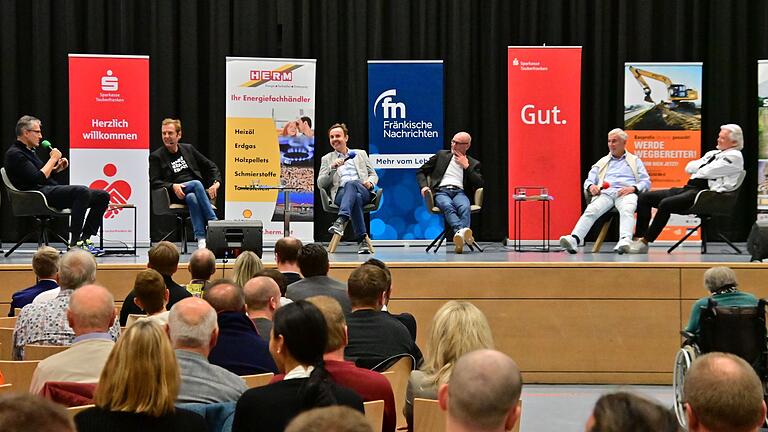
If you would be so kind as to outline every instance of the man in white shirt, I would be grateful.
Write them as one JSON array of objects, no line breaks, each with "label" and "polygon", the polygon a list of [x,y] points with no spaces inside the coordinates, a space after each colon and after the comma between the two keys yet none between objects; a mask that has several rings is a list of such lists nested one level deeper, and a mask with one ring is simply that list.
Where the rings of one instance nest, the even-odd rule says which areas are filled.
[{"label": "man in white shirt", "polygon": [[416,176],[423,196],[431,189],[434,195],[435,205],[442,211],[446,222],[454,232],[453,239],[456,253],[462,254],[464,243],[473,244],[474,240],[470,224],[471,203],[467,195],[473,195],[475,190],[483,186],[483,178],[481,173],[479,161],[466,154],[471,145],[471,136],[466,132],[459,132],[451,139],[451,150],[440,150],[418,169]]},{"label": "man in white shirt", "polygon": [[74,291],[71,296],[67,311],[67,320],[75,335],[74,341],[70,348],[41,361],[35,370],[30,387],[30,392],[36,394],[41,392],[45,383],[51,381],[58,381],[84,383],[97,383],[114,343],[109,331],[115,321],[116,314],[115,310],[114,299],[111,293],[103,287],[96,285],[86,285]]},{"label": "man in white shirt", "polygon": [[[656,240],[669,220],[671,214],[684,212],[692,206],[699,191],[708,189],[717,192],[728,192],[736,189],[739,176],[744,169],[744,161],[741,152],[743,145],[743,133],[741,127],[735,124],[722,125],[718,136],[716,150],[709,151],[702,158],[689,162],[685,169],[691,175],[686,185],[680,188],[657,190],[641,194],[638,200],[635,235],[636,239],[630,247],[630,253],[647,253],[649,244]],[[650,226],[652,208],[658,209]]]}]

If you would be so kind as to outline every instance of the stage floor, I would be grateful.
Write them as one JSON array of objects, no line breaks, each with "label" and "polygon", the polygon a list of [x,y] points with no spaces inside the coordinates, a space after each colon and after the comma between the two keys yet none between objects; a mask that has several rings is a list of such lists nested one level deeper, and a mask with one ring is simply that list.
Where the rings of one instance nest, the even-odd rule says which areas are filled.
[{"label": "stage floor", "polygon": [[[392,246],[375,244],[376,253],[372,255],[357,255],[356,244],[342,243],[330,258],[331,263],[349,263],[362,262],[373,256],[387,263],[539,263],[706,263],[744,263],[750,261],[750,256],[746,251],[746,246],[743,242],[735,244],[742,250],[742,254],[737,254],[724,243],[708,243],[708,254],[701,254],[699,245],[682,246],[669,255],[666,251],[668,246],[652,246],[648,254],[634,255],[627,254],[621,255],[612,252],[613,243],[603,243],[602,252],[592,253],[590,248],[581,248],[577,254],[570,254],[561,250],[554,242],[550,252],[515,252],[512,248],[499,243],[479,243],[485,252],[471,252],[466,249],[464,254],[454,254],[452,244],[441,247],[438,253],[425,252],[426,246],[420,245]],[[98,257],[96,262],[108,264],[146,264],[148,248],[138,248],[137,255],[115,255]],[[0,255],[0,264],[30,264],[35,245],[30,244],[23,247],[7,258]],[[275,264],[272,248],[265,248],[262,258],[265,264]],[[181,256],[181,263],[188,262],[190,253]],[[196,245],[190,242],[189,253],[195,250]],[[234,260],[226,260],[230,263]]]}]

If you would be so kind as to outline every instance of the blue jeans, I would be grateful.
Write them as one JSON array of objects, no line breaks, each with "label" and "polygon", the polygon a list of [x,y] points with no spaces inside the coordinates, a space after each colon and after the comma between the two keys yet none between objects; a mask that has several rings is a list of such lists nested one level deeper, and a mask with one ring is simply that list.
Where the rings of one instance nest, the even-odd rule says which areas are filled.
[{"label": "blue jeans", "polygon": [[363,213],[363,207],[367,204],[371,202],[373,195],[360,181],[350,181],[343,186],[339,188],[335,197],[334,202],[339,208],[339,216],[351,221],[355,235],[358,240],[362,240],[367,233],[367,229],[365,223]]},{"label": "blue jeans", "polygon": [[434,196],[435,204],[443,213],[446,223],[450,226],[454,233],[462,228],[466,228],[470,226],[470,220],[471,204],[468,198],[465,194],[463,190],[457,188],[455,189],[439,188]]},{"label": "blue jeans", "polygon": [[206,237],[206,231],[207,221],[217,220],[207,193],[202,183],[196,179],[182,184],[182,189],[185,194],[185,202],[189,209],[191,219],[195,238],[198,240]]}]

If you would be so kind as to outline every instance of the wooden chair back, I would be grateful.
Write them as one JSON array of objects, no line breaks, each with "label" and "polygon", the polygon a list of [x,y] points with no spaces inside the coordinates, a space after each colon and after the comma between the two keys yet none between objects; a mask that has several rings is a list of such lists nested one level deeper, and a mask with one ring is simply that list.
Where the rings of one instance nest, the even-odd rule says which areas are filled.
[{"label": "wooden chair back", "polygon": [[271,379],[274,377],[274,373],[264,373],[262,374],[246,375],[240,377],[245,381],[247,388],[254,388],[264,386],[270,383]]},{"label": "wooden chair back", "polygon": [[13,384],[7,383],[9,384],[6,384],[0,385],[0,395],[10,393],[13,391]]},{"label": "wooden chair back", "polygon": [[372,428],[373,432],[382,432],[383,422],[384,400],[378,400],[372,401],[364,402],[364,407],[365,415],[366,419]]},{"label": "wooden chair back", "polygon": [[39,362],[38,360],[28,361],[14,361],[0,360],[0,371],[3,375],[6,382],[14,385],[14,390],[18,392],[28,392],[31,384],[33,374]]},{"label": "wooden chair back", "polygon": [[395,406],[397,417],[396,428],[407,427],[407,421],[403,413],[407,385],[413,366],[413,359],[409,356],[405,356],[395,363],[382,374],[388,379],[392,388],[395,401]]},{"label": "wooden chair back", "polygon": [[14,328],[18,318],[18,316],[13,316],[15,317],[0,317],[0,327],[10,328]]},{"label": "wooden chair back", "polygon": [[[413,432],[444,432],[446,423],[445,412],[440,409],[437,400],[424,399],[420,398],[415,398],[413,411],[414,415],[414,419]],[[518,403],[520,407],[520,415],[511,432],[520,432],[520,426],[522,419],[522,399]]]},{"label": "wooden chair back", "polygon": [[13,328],[0,327],[0,360],[12,360],[13,350]]},{"label": "wooden chair back", "polygon": [[88,405],[84,405],[72,407],[68,407],[67,409],[67,413],[70,418],[74,421],[74,417],[80,412],[95,406],[94,404],[90,404]]},{"label": "wooden chair back", "polygon": [[69,348],[69,346],[41,345],[30,344],[24,346],[24,360],[43,360],[55,354],[62,352]]}]

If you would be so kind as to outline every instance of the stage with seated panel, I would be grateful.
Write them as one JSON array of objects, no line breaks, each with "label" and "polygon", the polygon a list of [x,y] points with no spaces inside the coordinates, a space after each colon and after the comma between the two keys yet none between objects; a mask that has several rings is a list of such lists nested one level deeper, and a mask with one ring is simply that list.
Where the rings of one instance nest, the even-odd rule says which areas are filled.
[{"label": "stage with seated panel", "polygon": [[[652,248],[648,255],[619,255],[612,253],[516,252],[498,243],[481,243],[485,252],[458,255],[444,248],[438,253],[425,253],[423,246],[377,246],[375,255],[358,255],[354,244],[343,245],[331,256],[330,276],[345,281],[353,269],[372,256],[385,262],[391,270],[393,279],[392,296],[389,307],[393,313],[411,312],[418,322],[417,342],[422,350],[426,349],[426,340],[433,315],[442,304],[453,299],[470,301],[485,313],[492,327],[496,346],[516,360],[522,369],[526,383],[671,384],[675,355],[681,344],[680,331],[686,324],[694,301],[709,294],[703,286],[703,272],[714,265],[728,265],[736,271],[741,290],[768,298],[768,264],[750,263],[748,254],[733,254],[725,243],[710,244],[709,254],[701,254],[697,245],[683,247],[670,254],[661,246]],[[97,282],[109,288],[119,305],[131,289],[137,272],[147,267],[147,249],[141,248],[138,256],[98,257]],[[13,255],[0,261],[0,314],[7,315],[12,293],[35,283],[30,253]],[[186,268],[189,255],[182,255],[175,281],[184,285],[191,279]],[[214,278],[231,277],[233,260],[219,260]],[[274,254],[266,249],[262,260],[267,268],[275,268]]]}]

